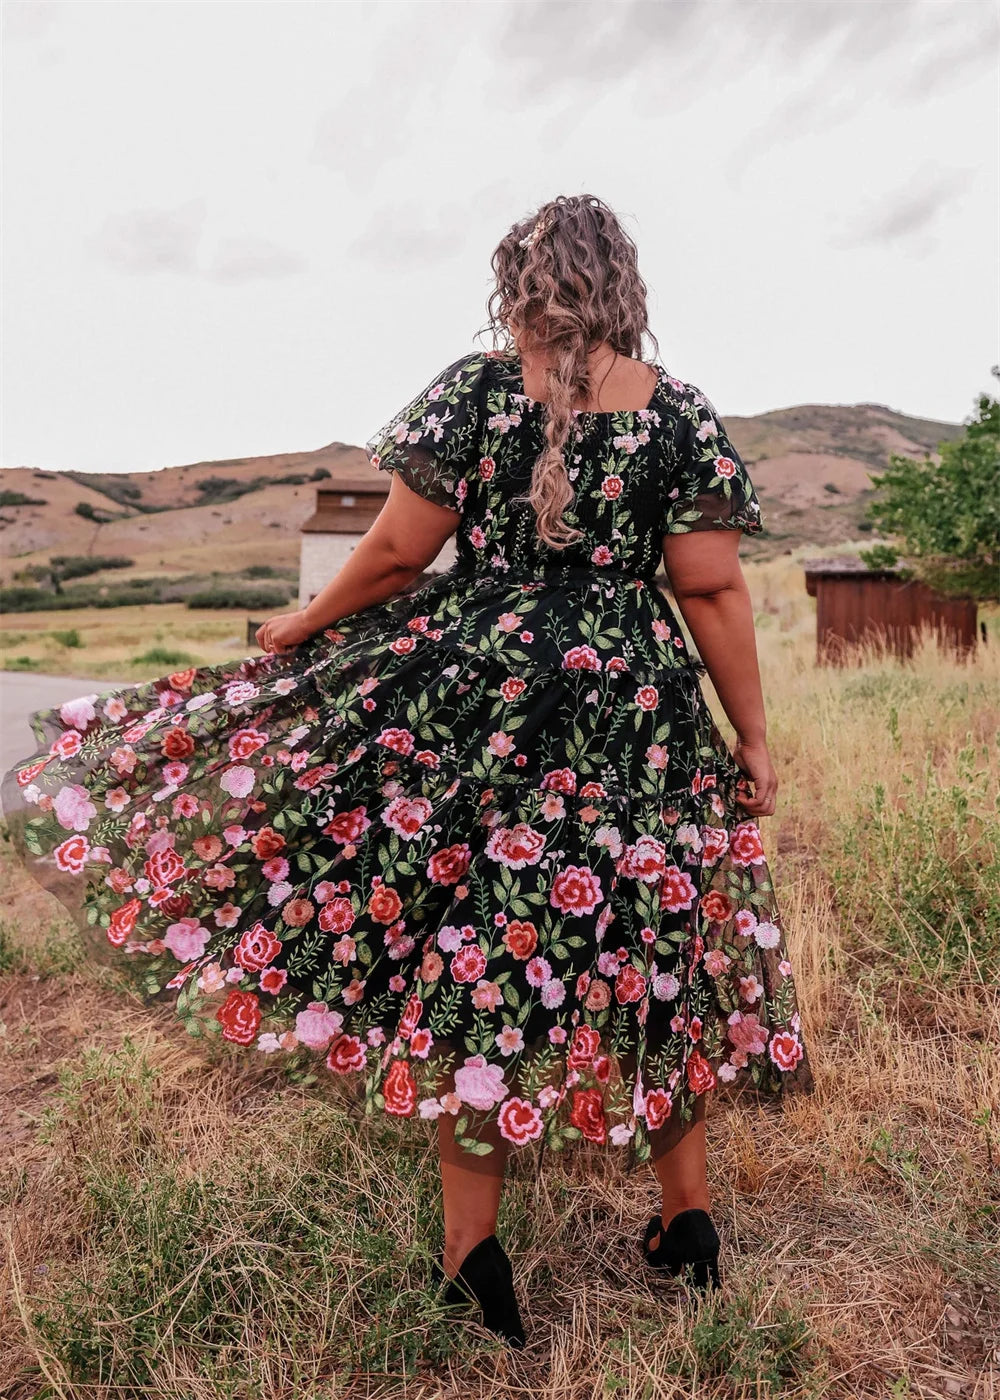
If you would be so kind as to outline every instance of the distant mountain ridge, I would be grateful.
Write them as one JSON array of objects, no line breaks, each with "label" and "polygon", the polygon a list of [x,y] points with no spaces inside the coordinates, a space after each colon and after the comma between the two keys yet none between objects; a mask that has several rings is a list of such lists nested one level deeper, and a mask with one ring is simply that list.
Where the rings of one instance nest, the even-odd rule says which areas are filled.
[{"label": "distant mountain ridge", "polygon": [[[44,562],[50,554],[118,554],[135,559],[134,573],[178,574],[242,568],[248,559],[290,566],[297,562],[300,527],[314,510],[316,487],[387,490],[388,478],[371,467],[362,448],[335,441],[315,450],[193,463],[132,473],[48,472],[24,466],[0,469],[0,541],[3,551],[2,578],[5,583],[28,564]],[[761,500],[766,532],[744,543],[745,558],[767,557],[804,543],[833,544],[857,537],[873,484],[868,476],[884,469],[891,453],[935,457],[939,443],[960,436],[963,426],[900,414],[882,404],[849,405],[802,404],[749,417],[722,415],[735,447],[746,462]]]}]

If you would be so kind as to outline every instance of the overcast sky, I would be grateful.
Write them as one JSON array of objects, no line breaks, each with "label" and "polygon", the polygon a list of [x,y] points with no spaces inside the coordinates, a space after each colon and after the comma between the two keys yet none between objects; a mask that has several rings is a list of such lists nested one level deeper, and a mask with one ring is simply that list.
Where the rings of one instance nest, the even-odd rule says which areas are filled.
[{"label": "overcast sky", "polygon": [[998,357],[998,111],[998,5],[989,0],[777,0],[600,0],[463,3],[79,3],[15,2],[5,5],[3,177],[3,465],[120,471],[364,441],[443,367],[483,342],[492,250],[511,224],[557,193],[595,193],[617,210],[637,244],[662,365],[705,390],[724,418],[805,403],[880,402],[900,411],[958,423],[972,411]]}]

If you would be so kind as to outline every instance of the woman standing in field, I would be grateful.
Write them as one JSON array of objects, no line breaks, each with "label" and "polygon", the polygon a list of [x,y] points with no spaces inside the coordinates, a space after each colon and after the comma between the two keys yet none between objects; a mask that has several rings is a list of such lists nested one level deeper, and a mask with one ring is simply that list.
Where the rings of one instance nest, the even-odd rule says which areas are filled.
[{"label": "woman standing in field", "polygon": [[[812,1087],[792,971],[756,818],[774,812],[777,781],[768,748],[750,600],[738,558],[739,535],[762,530],[760,505],[746,469],[706,394],[641,355],[648,311],[633,244],[613,212],[594,196],[559,197],[511,228],[494,251],[490,320],[497,348],[461,355],[400,410],[366,446],[373,467],[393,473],[385,508],[338,574],[305,609],[270,619],[257,634],[266,655],[80,698],[32,717],[40,749],[4,777],[3,804],[24,861],[76,914],[95,946],[139,974],[145,995],[171,1000],[186,1027],[354,1088],[371,1113],[437,1122],[446,1231],[438,1279],[448,1303],[477,1300],[485,1324],[516,1346],[525,1341],[509,1260],[494,1232],[508,1153],[584,1142],[653,1165],[663,1196],[641,1244],[647,1264],[703,1288],[719,1282],[719,1247],[706,1178],[705,1103],[718,1084],[777,1094]],[[738,737],[730,755],[700,690],[706,669]],[[702,659],[695,661],[655,578],[660,559]],[[456,534],[457,564],[416,591],[405,591]]]}]

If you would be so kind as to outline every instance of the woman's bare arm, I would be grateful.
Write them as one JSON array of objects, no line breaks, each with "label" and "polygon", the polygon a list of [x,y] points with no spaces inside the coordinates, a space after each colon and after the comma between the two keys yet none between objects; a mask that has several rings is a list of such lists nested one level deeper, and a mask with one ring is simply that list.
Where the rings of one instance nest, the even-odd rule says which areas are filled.
[{"label": "woman's bare arm", "polygon": [[393,473],[386,502],[371,528],[366,532],[335,576],[305,608],[267,620],[255,635],[263,650],[285,653],[316,632],[335,624],[339,619],[396,595],[417,577],[436,558],[447,539],[456,531],[461,518],[458,512],[425,500]]},{"label": "woman's bare arm", "polygon": [[737,799],[751,812],[763,816],[773,813],[778,782],[766,744],[766,717],[762,692],[751,599],[738,557],[741,531],[719,529],[664,535],[663,561],[675,600],[737,737],[733,758],[754,783],[754,797]]}]

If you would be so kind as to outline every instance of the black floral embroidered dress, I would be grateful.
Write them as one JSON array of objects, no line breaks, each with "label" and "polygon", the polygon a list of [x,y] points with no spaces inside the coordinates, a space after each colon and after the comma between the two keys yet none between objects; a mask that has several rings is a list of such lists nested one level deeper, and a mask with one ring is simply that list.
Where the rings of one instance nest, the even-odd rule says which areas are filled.
[{"label": "black floral embroidered dress", "polygon": [[342,619],[289,654],[176,672],[147,683],[82,697],[32,717],[40,749],[3,778],[3,804],[24,861],[77,916],[94,949],[134,972],[146,996],[170,999],[186,1028],[273,1058],[310,1084],[351,1086],[369,1110],[400,1118],[457,1115],[456,1136],[470,1151],[489,1151],[478,1131],[490,1119],[513,1145],[590,1141],[649,1156],[648,1129],[683,1133],[699,1096],[721,1083],[773,1094],[813,1087],[791,967],[759,829],[734,801],[739,772],[710,714],[677,621],[654,580],[665,533],[714,528],[762,529],[760,505],[745,467],[706,395],[662,369],[646,410],[577,414],[567,458],[576,496],[567,518],[585,534],[562,552],[540,544],[525,491],[542,444],[543,406],[526,396],[517,357],[477,350],[451,364],[366,445],[373,467],[398,472],[417,493],[459,512],[456,565],[420,588]]}]

